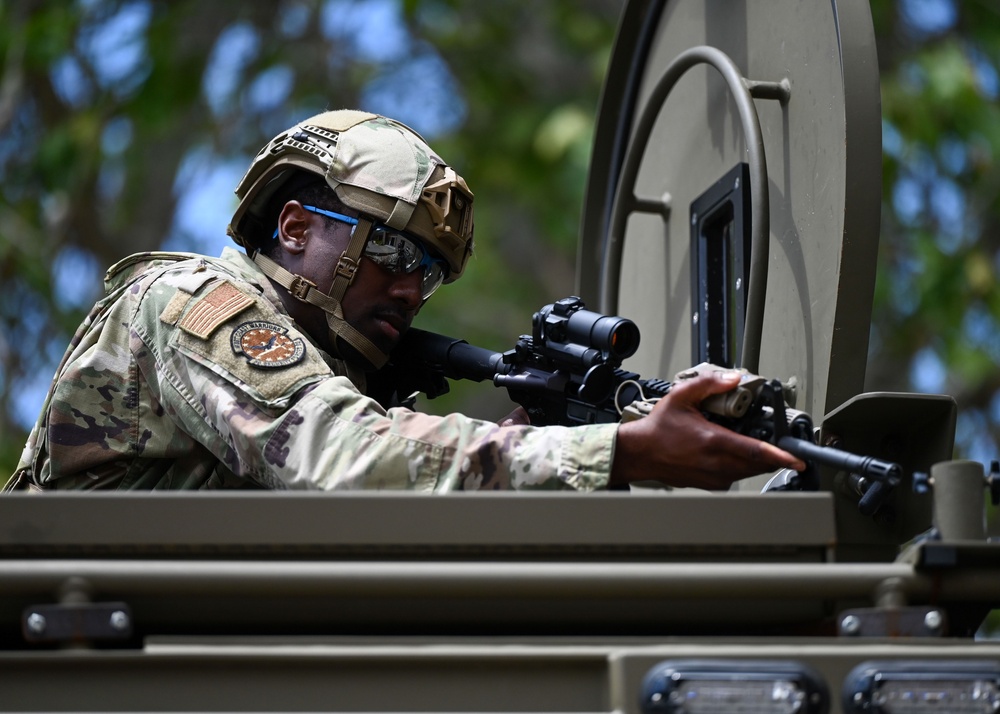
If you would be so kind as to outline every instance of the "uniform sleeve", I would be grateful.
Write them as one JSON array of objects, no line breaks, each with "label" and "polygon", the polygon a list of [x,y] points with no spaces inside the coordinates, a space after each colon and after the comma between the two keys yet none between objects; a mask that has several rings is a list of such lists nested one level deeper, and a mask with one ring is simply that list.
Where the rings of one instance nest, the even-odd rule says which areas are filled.
[{"label": "uniform sleeve", "polygon": [[291,321],[251,288],[201,276],[167,276],[155,284],[143,299],[132,326],[132,353],[160,404],[183,429],[217,456],[233,473],[269,488],[336,489],[405,489],[425,491],[496,489],[565,489],[588,490],[606,487],[610,473],[617,424],[576,427],[503,427],[458,415],[435,417],[400,408],[386,410],[359,392],[348,378],[334,375],[318,350]]},{"label": "uniform sleeve", "polygon": [[591,490],[606,486],[611,465],[616,425],[577,427],[505,427],[455,414],[444,417],[430,416],[399,408],[384,412],[378,404],[357,393],[347,379],[336,377],[321,381],[298,399],[292,409],[261,434],[264,455],[270,469],[291,485],[322,488],[411,489],[425,491],[520,489],[562,489]]}]

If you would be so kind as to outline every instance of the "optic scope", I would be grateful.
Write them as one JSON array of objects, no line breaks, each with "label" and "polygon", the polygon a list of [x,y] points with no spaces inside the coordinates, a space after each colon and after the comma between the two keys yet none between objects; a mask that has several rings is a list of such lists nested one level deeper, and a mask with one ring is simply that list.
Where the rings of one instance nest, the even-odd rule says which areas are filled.
[{"label": "optic scope", "polygon": [[534,342],[567,355],[570,350],[584,365],[601,361],[612,361],[617,365],[637,351],[640,339],[639,329],[631,320],[616,316],[609,316],[584,309],[584,304],[580,297],[568,297],[543,307],[533,316]]}]

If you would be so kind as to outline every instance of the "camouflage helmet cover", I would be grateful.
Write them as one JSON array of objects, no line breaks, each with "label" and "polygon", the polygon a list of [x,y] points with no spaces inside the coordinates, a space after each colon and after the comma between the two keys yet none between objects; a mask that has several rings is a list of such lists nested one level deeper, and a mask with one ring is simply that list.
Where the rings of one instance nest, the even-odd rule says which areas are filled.
[{"label": "camouflage helmet cover", "polygon": [[270,234],[274,227],[261,225],[270,203],[292,179],[303,171],[322,176],[341,202],[395,229],[404,230],[420,237],[449,263],[448,283],[461,276],[473,247],[473,195],[462,178],[438,156],[414,130],[394,120],[367,112],[341,110],[315,115],[273,138],[258,154],[235,191],[240,202],[227,232],[241,245],[252,249],[261,246],[261,238]]}]

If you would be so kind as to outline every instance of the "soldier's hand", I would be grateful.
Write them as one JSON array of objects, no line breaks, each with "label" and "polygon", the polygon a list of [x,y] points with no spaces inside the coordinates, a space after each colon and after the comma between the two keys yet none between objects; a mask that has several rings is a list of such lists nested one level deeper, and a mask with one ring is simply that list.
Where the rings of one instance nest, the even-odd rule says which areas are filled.
[{"label": "soldier's hand", "polygon": [[741,435],[707,420],[700,411],[699,404],[709,395],[729,391],[739,384],[740,374],[729,371],[720,371],[673,383],[669,394],[659,401],[648,416],[620,425],[610,483],[617,485],[646,480],[656,480],[672,486],[711,489],[727,489],[733,482],[746,477],[783,468],[804,469],[806,465],[800,459],[770,444]]}]

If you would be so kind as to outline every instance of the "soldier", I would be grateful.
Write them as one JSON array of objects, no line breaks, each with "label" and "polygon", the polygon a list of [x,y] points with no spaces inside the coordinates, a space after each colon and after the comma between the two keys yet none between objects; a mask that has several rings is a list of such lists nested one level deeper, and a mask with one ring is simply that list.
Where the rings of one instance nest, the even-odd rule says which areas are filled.
[{"label": "soldier", "polygon": [[739,376],[727,373],[691,380],[677,386],[647,417],[632,423],[575,427],[531,427],[519,411],[499,425],[462,416],[432,417],[366,397],[367,378],[377,372],[422,305],[440,285],[460,278],[473,248],[473,197],[464,180],[413,131],[392,119],[356,111],[332,111],[308,119],[275,137],[258,155],[235,191],[240,203],[227,231],[246,252],[228,248],[219,259],[187,254],[147,253],[128,257],[107,271],[106,296],[96,305],[71,341],[10,486],[39,489],[207,489],[218,488],[407,489],[430,491],[473,489],[595,489],[652,478],[677,486],[723,489],[739,478],[779,468],[805,468],[800,460],[766,443],[735,434],[704,419],[696,406],[708,395],[733,388]]}]

